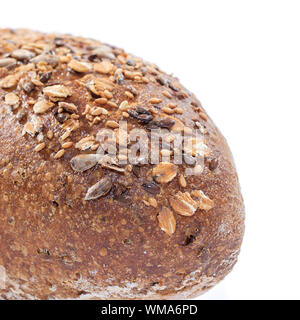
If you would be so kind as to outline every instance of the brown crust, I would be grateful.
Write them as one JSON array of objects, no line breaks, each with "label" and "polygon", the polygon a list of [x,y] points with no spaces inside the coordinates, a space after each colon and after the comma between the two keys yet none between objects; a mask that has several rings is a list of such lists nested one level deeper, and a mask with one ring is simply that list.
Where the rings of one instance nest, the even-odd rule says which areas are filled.
[{"label": "brown crust", "polygon": [[[103,44],[97,41],[64,35],[47,35],[27,30],[15,30],[1,29],[0,34],[0,59],[11,58],[0,67],[0,79],[16,81],[11,87],[2,82],[0,93],[0,265],[6,272],[6,287],[0,290],[0,299],[151,299],[187,298],[201,294],[225,277],[236,263],[244,231],[244,208],[232,156],[225,140],[195,97],[179,84],[177,79],[165,74],[155,66],[130,55],[117,48],[105,47],[104,58],[93,56],[93,51]],[[85,117],[86,104],[109,109],[109,121],[120,122],[126,114],[114,108],[126,100],[131,105],[155,105],[159,114],[168,115],[168,105],[176,104],[179,111],[170,116],[181,121],[187,127],[194,128],[197,122],[204,131],[207,143],[212,153],[206,157],[202,175],[185,177],[186,185],[178,179],[185,166],[178,167],[178,176],[167,183],[159,184],[160,194],[149,194],[141,185],[152,180],[152,165],[146,165],[139,168],[139,177],[128,171],[123,174],[98,166],[83,172],[74,172],[70,165],[70,159],[81,153],[74,145],[85,136],[95,135],[99,129],[105,126],[106,116],[95,121],[95,116]],[[177,192],[191,192],[196,189],[203,191],[213,202],[213,208],[207,211],[201,210],[190,216],[176,215],[176,231],[169,235],[160,228],[157,216],[163,206],[170,208],[168,199]],[[35,114],[33,104],[43,97],[49,102],[52,98],[43,91],[45,87],[64,84],[72,93],[62,100],[76,105],[79,125],[64,142],[70,142],[63,149],[61,137],[65,132],[62,122],[71,117],[71,112],[57,111],[58,100],[52,99],[54,107],[42,114]],[[106,176],[110,177],[114,187],[100,200],[84,201],[87,189]],[[87,75],[111,81],[112,89],[97,98],[82,80]],[[34,118],[41,122],[39,131],[32,134],[24,129],[28,122],[35,124]],[[52,57],[48,62],[33,63],[29,60],[45,52]],[[5,101],[5,96],[11,92],[19,96],[19,103],[13,106],[6,104],[15,97],[9,95],[10,100]],[[141,123],[129,117],[132,127],[144,127]],[[97,63],[98,72],[88,71],[86,64],[90,67]],[[117,191],[120,187],[126,190],[125,195]],[[59,62],[53,61],[53,56],[59,57]],[[156,198],[153,206],[149,197]],[[21,48],[27,52],[15,52]]]}]

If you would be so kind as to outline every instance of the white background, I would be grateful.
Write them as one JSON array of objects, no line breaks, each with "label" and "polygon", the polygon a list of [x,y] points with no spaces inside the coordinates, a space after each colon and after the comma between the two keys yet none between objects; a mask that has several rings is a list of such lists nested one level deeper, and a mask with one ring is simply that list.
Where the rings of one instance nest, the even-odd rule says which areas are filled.
[{"label": "white background", "polygon": [[157,0],[83,1],[11,1],[2,1],[0,27],[26,27],[43,31],[55,31],[96,38],[102,41],[119,46],[158,65],[164,70],[177,76],[186,87],[195,93],[228,140],[235,158],[246,206],[246,232],[239,261],[230,275],[221,283],[199,299],[300,299],[300,269],[300,208],[299,171],[300,77],[300,1],[268,1],[262,0],[242,1]]}]

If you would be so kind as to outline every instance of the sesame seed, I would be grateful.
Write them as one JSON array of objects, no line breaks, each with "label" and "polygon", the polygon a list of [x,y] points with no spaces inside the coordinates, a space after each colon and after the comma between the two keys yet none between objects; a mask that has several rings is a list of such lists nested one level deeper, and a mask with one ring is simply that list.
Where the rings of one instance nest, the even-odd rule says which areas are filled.
[{"label": "sesame seed", "polygon": [[179,114],[183,114],[184,112],[182,108],[175,108],[175,113]]},{"label": "sesame seed", "polygon": [[129,105],[127,100],[126,100],[122,102],[119,107],[119,110],[125,111],[126,110],[129,108]]},{"label": "sesame seed", "polygon": [[172,109],[168,107],[163,107],[161,110],[165,113],[169,114],[173,114],[175,111]]},{"label": "sesame seed", "polygon": [[101,107],[96,107],[98,108],[94,108],[91,112],[91,115],[96,116],[98,116],[104,114],[108,114],[108,111],[105,109]]},{"label": "sesame seed", "polygon": [[149,83],[150,81],[148,78],[144,77],[142,77],[142,81],[145,83]]},{"label": "sesame seed", "polygon": [[43,141],[42,143],[38,144],[34,149],[35,152],[38,152],[44,149],[46,145]]},{"label": "sesame seed", "polygon": [[127,91],[125,91],[125,94],[128,98],[133,99],[134,97],[134,96],[131,92]]},{"label": "sesame seed", "polygon": [[73,142],[69,141],[71,142],[66,142],[62,144],[62,148],[65,149],[66,149],[70,148],[73,144]]},{"label": "sesame seed", "polygon": [[176,108],[178,106],[176,105],[178,104],[174,103],[171,102],[166,105],[166,106],[172,109]]},{"label": "sesame seed", "polygon": [[54,155],[54,159],[58,159],[62,157],[65,153],[65,151],[66,150],[62,149],[60,150]]},{"label": "sesame seed", "polygon": [[208,119],[205,113],[204,112],[200,112],[199,115],[204,121],[207,121]]},{"label": "sesame seed", "polygon": [[151,98],[148,102],[152,104],[158,104],[162,102],[162,99],[156,98]]},{"label": "sesame seed", "polygon": [[107,105],[113,108],[118,108],[118,106],[115,102],[111,101],[109,101],[108,100]]},{"label": "sesame seed", "polygon": [[110,120],[106,122],[106,126],[112,128],[119,128],[119,124],[115,121],[112,121]]},{"label": "sesame seed", "polygon": [[106,99],[108,98],[99,98],[94,101],[98,104],[106,104],[108,100]]},{"label": "sesame seed", "polygon": [[162,91],[161,93],[166,97],[170,99],[172,98],[172,95],[167,91]]}]

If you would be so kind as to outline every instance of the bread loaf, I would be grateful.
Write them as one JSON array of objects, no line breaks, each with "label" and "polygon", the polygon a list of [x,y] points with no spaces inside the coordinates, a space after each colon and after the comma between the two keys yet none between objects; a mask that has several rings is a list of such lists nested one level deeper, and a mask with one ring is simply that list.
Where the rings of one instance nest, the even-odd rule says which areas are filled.
[{"label": "bread loaf", "polygon": [[[119,49],[94,40],[67,35],[47,34],[25,30],[0,29],[0,299],[152,299],[191,298],[203,293],[224,278],[236,263],[244,232],[244,208],[232,155],[225,140],[194,95],[184,88],[177,79],[164,73],[156,66]],[[192,144],[188,148],[190,152],[181,164],[172,160],[183,151],[179,148],[168,149],[166,145],[184,134]],[[141,146],[150,146],[146,153],[139,152],[135,159],[127,161],[134,152],[133,141],[122,140],[137,128],[142,136]],[[155,145],[160,147],[157,162],[152,162],[146,157],[151,154],[150,134],[159,135],[163,130],[167,134]],[[103,146],[114,146],[112,137],[116,137],[117,154],[115,158]],[[128,134],[121,125],[127,124]],[[195,134],[201,134],[201,139],[196,140]],[[114,134],[110,139],[105,133]]]}]

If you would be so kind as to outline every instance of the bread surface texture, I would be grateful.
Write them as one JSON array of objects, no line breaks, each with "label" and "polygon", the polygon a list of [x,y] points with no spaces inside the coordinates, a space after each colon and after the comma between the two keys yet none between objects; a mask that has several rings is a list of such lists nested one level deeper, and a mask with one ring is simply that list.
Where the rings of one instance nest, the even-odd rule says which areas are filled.
[{"label": "bread surface texture", "polygon": [[[45,34],[28,30],[0,29],[0,299],[188,299],[203,293],[223,279],[232,269],[237,260],[244,232],[244,207],[234,163],[226,141],[195,96],[182,86],[176,78],[163,72],[155,65],[127,53],[123,50],[92,39],[59,34]],[[145,132],[168,130],[167,140],[172,141],[176,135],[186,131],[192,141],[194,130],[200,131],[203,138],[192,150],[192,154],[200,156],[203,161],[199,165],[177,164],[160,159],[156,164],[140,162],[123,164],[119,161],[127,157],[131,144],[120,139],[124,131],[120,126],[125,121],[129,130],[141,129]],[[116,160],[97,154],[102,145],[99,138],[104,129],[118,134],[117,145],[120,151]],[[162,140],[160,157],[170,154],[172,159],[178,150],[169,152]]]}]

